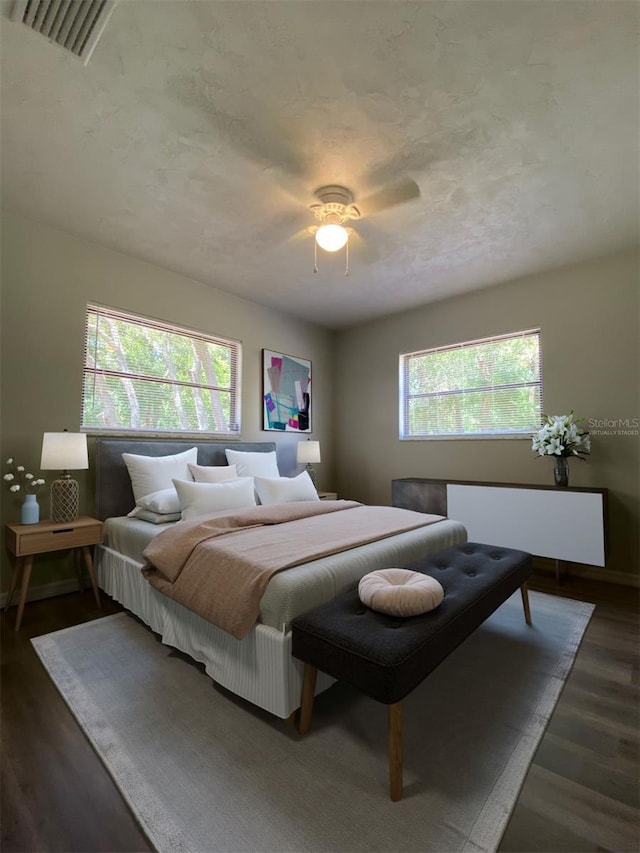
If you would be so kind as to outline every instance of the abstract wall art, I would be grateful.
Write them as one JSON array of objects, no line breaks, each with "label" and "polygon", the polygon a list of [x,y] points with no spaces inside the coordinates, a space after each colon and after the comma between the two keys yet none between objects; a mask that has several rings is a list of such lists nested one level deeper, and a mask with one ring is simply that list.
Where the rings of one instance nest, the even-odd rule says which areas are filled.
[{"label": "abstract wall art", "polygon": [[311,361],[264,349],[263,354],[263,430],[269,430],[302,432],[311,433]]}]

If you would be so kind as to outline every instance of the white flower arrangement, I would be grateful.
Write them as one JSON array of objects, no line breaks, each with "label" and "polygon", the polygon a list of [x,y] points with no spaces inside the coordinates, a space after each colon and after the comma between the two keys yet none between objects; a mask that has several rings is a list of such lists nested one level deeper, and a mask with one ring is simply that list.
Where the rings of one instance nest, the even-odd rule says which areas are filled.
[{"label": "white flower arrangement", "polygon": [[580,428],[579,424],[582,419],[574,419],[574,414],[572,410],[568,415],[543,415],[543,425],[537,434],[533,436],[532,449],[542,456],[567,457],[575,457],[582,459],[590,454],[591,449],[590,436],[588,432]]},{"label": "white flower arrangement", "polygon": [[24,466],[20,465],[15,465],[13,458],[8,458],[5,463],[13,470],[4,474],[3,478],[9,485],[9,490],[14,493],[23,491],[27,494],[37,494],[41,486],[45,485],[45,480],[41,478],[35,478],[33,474],[26,472]]}]

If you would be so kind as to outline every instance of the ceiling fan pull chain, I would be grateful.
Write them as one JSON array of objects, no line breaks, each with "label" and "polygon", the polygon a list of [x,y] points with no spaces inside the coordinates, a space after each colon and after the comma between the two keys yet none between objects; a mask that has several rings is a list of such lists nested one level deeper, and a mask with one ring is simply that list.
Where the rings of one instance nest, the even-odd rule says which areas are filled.
[{"label": "ceiling fan pull chain", "polygon": [[317,258],[317,244],[315,240],[314,241],[314,268],[313,270],[314,274],[318,273]]},{"label": "ceiling fan pull chain", "polygon": [[349,276],[349,242],[347,239],[346,248],[346,257],[345,272],[345,276]]}]

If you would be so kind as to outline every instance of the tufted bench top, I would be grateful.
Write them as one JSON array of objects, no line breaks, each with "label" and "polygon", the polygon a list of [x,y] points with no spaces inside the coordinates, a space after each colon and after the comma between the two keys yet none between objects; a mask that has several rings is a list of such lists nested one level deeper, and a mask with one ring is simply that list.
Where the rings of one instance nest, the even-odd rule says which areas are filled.
[{"label": "tufted bench top", "polygon": [[353,590],[296,618],[292,624],[292,655],[339,680],[346,681],[374,699],[387,704],[398,702],[410,692],[507,599],[526,582],[532,571],[530,554],[516,550],[468,542],[457,545],[413,563],[406,567],[432,576],[442,584],[446,593],[442,604],[434,610],[412,617],[394,617],[370,610],[360,602],[357,590]]}]

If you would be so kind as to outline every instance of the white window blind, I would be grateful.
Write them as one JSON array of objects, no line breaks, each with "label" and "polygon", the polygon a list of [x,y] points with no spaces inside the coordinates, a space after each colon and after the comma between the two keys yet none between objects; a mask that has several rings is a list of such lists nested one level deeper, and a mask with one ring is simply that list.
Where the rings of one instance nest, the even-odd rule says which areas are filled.
[{"label": "white window blind", "polygon": [[240,431],[240,376],[241,343],[95,305],[87,305],[82,404],[82,428],[86,430],[213,434],[218,435],[238,435]]},{"label": "white window blind", "polygon": [[400,355],[400,438],[411,438],[518,435],[531,433],[539,428],[542,416],[542,383],[540,329],[524,331]]}]

